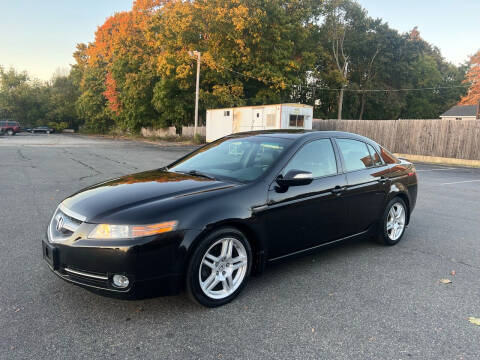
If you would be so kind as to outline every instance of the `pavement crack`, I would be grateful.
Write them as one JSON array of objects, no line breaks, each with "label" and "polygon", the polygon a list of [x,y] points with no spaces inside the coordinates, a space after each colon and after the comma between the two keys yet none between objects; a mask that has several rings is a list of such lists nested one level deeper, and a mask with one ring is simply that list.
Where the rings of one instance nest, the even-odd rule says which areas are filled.
[{"label": "pavement crack", "polygon": [[81,177],[77,180],[82,180],[102,174],[103,173],[99,171],[92,166],[77,159],[70,157],[71,160],[78,163],[87,168],[95,172],[93,174]]},{"label": "pavement crack", "polygon": [[134,170],[138,170],[138,168],[123,161],[119,161],[111,158],[104,155],[96,154],[98,153],[88,152],[92,155],[105,160],[110,161],[124,167],[129,168]]},{"label": "pavement crack", "polygon": [[20,150],[22,149],[17,149],[17,152],[21,159],[27,161],[31,160],[31,159],[24,155],[22,151]]}]

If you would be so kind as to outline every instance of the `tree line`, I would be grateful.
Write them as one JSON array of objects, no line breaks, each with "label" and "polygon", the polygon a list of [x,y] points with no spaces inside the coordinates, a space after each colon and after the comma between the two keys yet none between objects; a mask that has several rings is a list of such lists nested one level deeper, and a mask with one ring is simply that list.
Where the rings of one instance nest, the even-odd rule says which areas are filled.
[{"label": "tree line", "polygon": [[54,122],[93,132],[138,132],[142,126],[162,127],[187,125],[193,123],[195,88],[196,60],[191,51],[201,51],[200,113],[203,118],[207,108],[292,102],[315,104],[314,117],[322,118],[368,119],[435,118],[461,100],[468,103],[466,73],[475,68],[474,63],[456,66],[445,60],[438,49],[421,38],[417,27],[406,33],[399,33],[382,20],[371,18],[365,9],[352,0],[135,0],[130,11],[116,13],[97,28],[94,42],[78,44],[73,56],[75,60],[68,75],[59,75],[45,83],[29,79],[27,74],[0,68],[0,116],[11,118],[27,124]]}]

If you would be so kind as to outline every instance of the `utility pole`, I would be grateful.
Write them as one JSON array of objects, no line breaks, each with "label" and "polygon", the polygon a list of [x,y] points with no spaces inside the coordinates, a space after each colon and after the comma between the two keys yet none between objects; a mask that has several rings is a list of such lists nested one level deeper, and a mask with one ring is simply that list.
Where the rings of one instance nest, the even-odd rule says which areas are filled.
[{"label": "utility pole", "polygon": [[195,113],[194,134],[194,139],[197,133],[198,121],[198,113],[199,93],[200,72],[201,56],[201,52],[197,51],[190,52],[189,50],[189,54],[192,56],[196,56],[197,58],[197,66],[196,81],[196,85],[195,106]]},{"label": "utility pole", "polygon": [[[338,103],[338,112],[337,119],[340,120],[342,119],[343,102],[344,94],[344,90],[346,86],[346,84],[343,84],[341,88]],[[344,64],[343,75],[343,76],[345,80],[347,79],[348,65],[348,60],[346,60]]]}]

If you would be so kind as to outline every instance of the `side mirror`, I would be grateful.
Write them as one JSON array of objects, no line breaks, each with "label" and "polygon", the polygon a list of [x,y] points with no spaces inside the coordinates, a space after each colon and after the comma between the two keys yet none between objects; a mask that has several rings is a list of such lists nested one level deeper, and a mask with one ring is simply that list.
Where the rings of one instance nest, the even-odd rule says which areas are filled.
[{"label": "side mirror", "polygon": [[285,176],[279,176],[276,181],[280,187],[300,186],[305,185],[312,183],[313,179],[313,175],[311,172],[299,170],[291,169],[293,170],[288,171]]}]

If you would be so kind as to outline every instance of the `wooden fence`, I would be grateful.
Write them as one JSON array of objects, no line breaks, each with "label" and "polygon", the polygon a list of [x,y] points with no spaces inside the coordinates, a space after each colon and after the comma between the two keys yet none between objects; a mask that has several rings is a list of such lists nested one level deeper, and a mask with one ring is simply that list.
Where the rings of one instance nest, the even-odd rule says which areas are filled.
[{"label": "wooden fence", "polygon": [[314,119],[313,128],[319,130],[344,131],[355,133],[371,138],[391,151],[396,153],[473,160],[480,160],[480,120],[441,120],[437,119],[429,120],[420,119],[416,120],[338,120],[331,119],[326,120]]}]

